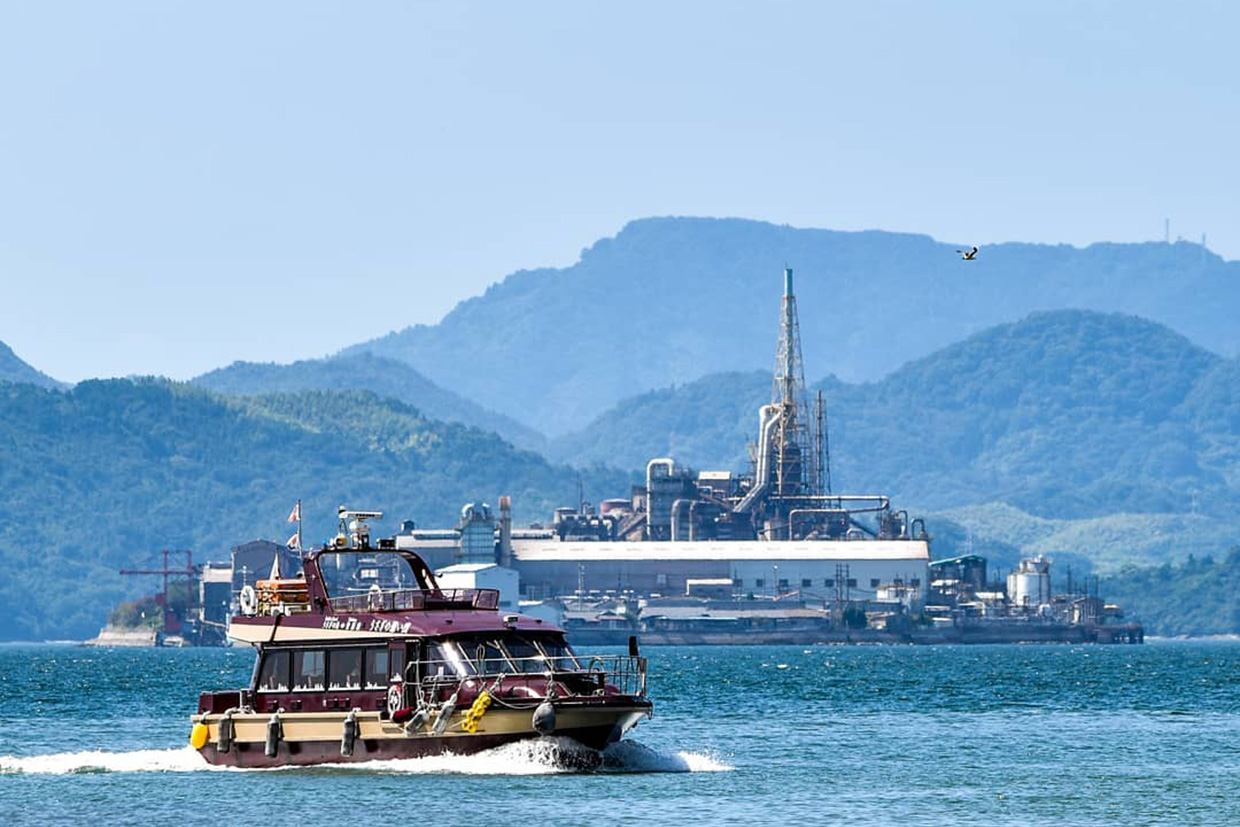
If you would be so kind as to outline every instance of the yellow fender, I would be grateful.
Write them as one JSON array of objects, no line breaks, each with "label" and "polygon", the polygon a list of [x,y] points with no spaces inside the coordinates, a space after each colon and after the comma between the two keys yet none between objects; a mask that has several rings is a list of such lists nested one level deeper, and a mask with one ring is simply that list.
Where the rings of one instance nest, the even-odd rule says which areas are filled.
[{"label": "yellow fender", "polygon": [[477,732],[479,723],[482,718],[493,701],[490,693],[484,690],[478,696],[466,714],[461,724],[462,730],[472,734]]},{"label": "yellow fender", "polygon": [[199,722],[194,724],[191,732],[190,741],[190,745],[195,749],[202,749],[208,741],[209,735],[209,728],[205,723]]}]

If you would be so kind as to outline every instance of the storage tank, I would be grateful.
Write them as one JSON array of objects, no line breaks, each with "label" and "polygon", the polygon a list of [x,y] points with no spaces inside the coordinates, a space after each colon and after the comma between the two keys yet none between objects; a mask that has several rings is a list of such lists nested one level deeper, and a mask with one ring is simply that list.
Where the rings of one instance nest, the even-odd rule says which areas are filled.
[{"label": "storage tank", "polygon": [[1050,601],[1051,594],[1049,573],[1050,561],[1040,555],[1035,558],[1025,558],[1021,560],[1018,569],[1008,575],[1007,589],[1010,602],[1014,607],[1026,607],[1032,609]]}]

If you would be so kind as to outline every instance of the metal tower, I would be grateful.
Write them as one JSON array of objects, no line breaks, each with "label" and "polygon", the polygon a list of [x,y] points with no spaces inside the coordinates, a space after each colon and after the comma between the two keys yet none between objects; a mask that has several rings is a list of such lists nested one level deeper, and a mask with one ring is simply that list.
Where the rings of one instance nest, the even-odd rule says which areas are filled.
[{"label": "metal tower", "polygon": [[815,495],[823,489],[821,471],[822,436],[812,439],[810,429],[814,423],[805,394],[806,386],[804,377],[796,300],[793,288],[793,270],[785,269],[784,290],[772,390],[772,405],[778,412],[778,421],[772,439],[774,466],[771,470],[772,493],[780,497]]}]

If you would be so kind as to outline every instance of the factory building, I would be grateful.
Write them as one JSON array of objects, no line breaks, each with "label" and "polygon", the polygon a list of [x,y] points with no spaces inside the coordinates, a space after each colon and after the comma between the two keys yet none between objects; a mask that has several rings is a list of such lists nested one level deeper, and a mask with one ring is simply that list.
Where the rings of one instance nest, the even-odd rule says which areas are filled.
[{"label": "factory building", "polygon": [[690,581],[728,581],[734,597],[777,597],[798,593],[804,600],[875,600],[881,586],[896,584],[918,589],[927,581],[929,548],[927,540],[817,541],[761,541],[567,542],[554,539],[515,539],[511,542],[524,596],[536,599],[577,591],[588,593],[632,593],[665,596],[690,594]]}]

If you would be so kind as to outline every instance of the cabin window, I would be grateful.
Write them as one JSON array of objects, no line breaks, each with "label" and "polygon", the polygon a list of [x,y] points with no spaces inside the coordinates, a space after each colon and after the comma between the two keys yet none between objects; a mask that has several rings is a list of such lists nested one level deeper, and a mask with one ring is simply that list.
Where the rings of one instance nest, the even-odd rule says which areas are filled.
[{"label": "cabin window", "polygon": [[476,642],[467,648],[467,653],[476,663],[481,657],[484,674],[504,674],[514,671],[502,649],[495,641],[488,640],[483,642]]},{"label": "cabin window", "polygon": [[365,651],[366,657],[365,688],[385,688],[389,682],[388,665],[388,650],[384,648],[370,648]]},{"label": "cabin window", "polygon": [[835,580],[832,578],[825,578],[824,581],[824,587],[828,588],[832,588],[835,584]]},{"label": "cabin window", "polygon": [[496,640],[483,638],[476,636],[454,639],[453,642],[460,646],[465,658],[476,669],[480,669],[482,674],[505,674],[515,671],[509,663],[506,655]]},{"label": "cabin window", "polygon": [[290,660],[288,651],[272,651],[265,654],[260,672],[258,687],[259,691],[289,691],[289,666]]},{"label": "cabin window", "polygon": [[403,679],[406,677],[404,673],[405,663],[405,651],[403,645],[395,648],[389,647],[389,673],[392,677],[399,676]]},{"label": "cabin window", "polygon": [[765,586],[765,578],[757,578],[755,581],[755,587],[760,589]]},{"label": "cabin window", "polygon": [[515,636],[510,636],[503,639],[504,645],[517,668],[521,672],[538,674],[546,672],[550,668],[544,655],[532,642],[524,638]]},{"label": "cabin window", "polygon": [[850,588],[857,588],[857,580],[854,578],[848,578],[847,581],[847,586]]},{"label": "cabin window", "polygon": [[871,588],[877,588],[880,584],[880,578],[871,578],[870,583]]},{"label": "cabin window", "polygon": [[743,588],[743,580],[740,578],[734,578],[732,582],[734,588]]},{"label": "cabin window", "polygon": [[424,677],[436,678],[451,677],[464,677],[475,673],[472,663],[463,658],[459,648],[452,642],[430,642],[427,647],[427,657],[424,668]]},{"label": "cabin window", "polygon": [[553,638],[539,638],[537,642],[556,671],[579,671],[581,667],[570,647],[563,641]]},{"label": "cabin window", "polygon": [[801,581],[801,588],[808,588],[812,587],[812,580],[809,578],[803,578]]},{"label": "cabin window", "polygon": [[780,578],[778,581],[778,588],[782,591],[786,591],[789,587],[789,580],[785,578]]},{"label": "cabin window", "polygon": [[910,581],[910,586],[917,589],[920,585],[920,578],[912,578]]},{"label": "cabin window", "polygon": [[332,690],[351,689],[361,689],[362,649],[332,649],[328,661],[329,673],[328,688]]},{"label": "cabin window", "polygon": [[293,671],[294,691],[304,691],[323,690],[325,673],[325,653],[321,650],[301,650],[294,652]]}]

